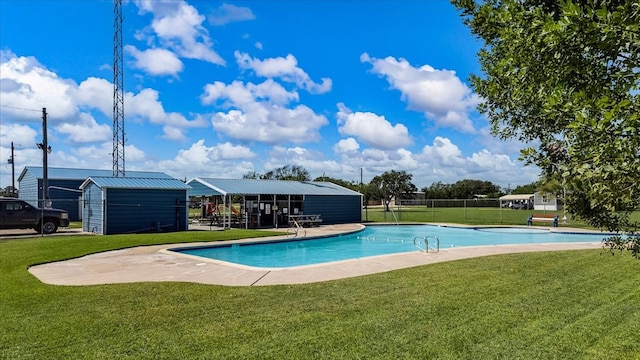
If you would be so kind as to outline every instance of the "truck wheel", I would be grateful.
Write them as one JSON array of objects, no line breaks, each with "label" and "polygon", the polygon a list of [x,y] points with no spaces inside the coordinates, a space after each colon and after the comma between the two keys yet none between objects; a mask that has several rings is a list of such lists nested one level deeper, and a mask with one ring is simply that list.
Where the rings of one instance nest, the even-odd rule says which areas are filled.
[{"label": "truck wheel", "polygon": [[58,224],[54,220],[46,219],[45,218],[42,228],[39,226],[36,227],[36,231],[40,232],[42,229],[42,233],[47,234],[51,234],[56,232],[58,227]]}]

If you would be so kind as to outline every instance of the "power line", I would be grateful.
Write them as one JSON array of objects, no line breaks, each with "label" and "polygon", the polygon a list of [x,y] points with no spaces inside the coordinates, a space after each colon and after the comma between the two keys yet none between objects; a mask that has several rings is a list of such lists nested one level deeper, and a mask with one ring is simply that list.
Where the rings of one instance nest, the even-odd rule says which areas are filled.
[{"label": "power line", "polygon": [[31,111],[36,112],[40,112],[43,110],[39,109],[32,109],[16,107],[13,106],[3,105],[0,104],[0,107],[9,108],[18,110]]}]

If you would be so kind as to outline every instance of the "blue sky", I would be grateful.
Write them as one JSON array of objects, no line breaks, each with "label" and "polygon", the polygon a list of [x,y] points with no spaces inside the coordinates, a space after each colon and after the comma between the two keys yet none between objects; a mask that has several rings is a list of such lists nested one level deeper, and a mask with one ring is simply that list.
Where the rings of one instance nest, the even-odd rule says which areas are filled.
[{"label": "blue sky", "polygon": [[[123,4],[126,170],[163,171],[177,178],[209,177],[238,178],[251,171],[262,173],[287,165],[302,165],[314,178],[323,175],[358,182],[362,171],[365,182],[387,170],[408,171],[418,189],[439,181],[451,183],[464,179],[486,180],[510,188],[537,180],[539,170],[517,160],[522,143],[502,141],[490,135],[488,121],[474,110],[480,99],[468,85],[468,76],[479,71],[476,53],[480,47],[449,1],[310,1],[250,1],[242,2],[130,0]],[[113,1],[1,0],[0,7],[0,187],[11,185],[10,142],[14,141],[16,174],[26,166],[42,166],[42,156],[35,144],[42,141],[41,108],[48,109],[49,166],[112,169],[113,50]]]}]

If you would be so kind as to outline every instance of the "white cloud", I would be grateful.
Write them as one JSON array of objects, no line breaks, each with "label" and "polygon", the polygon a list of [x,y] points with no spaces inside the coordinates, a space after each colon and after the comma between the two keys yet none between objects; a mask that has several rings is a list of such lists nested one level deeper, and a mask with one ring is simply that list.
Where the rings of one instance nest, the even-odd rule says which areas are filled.
[{"label": "white cloud", "polygon": [[37,133],[34,129],[29,126],[25,125],[15,124],[5,124],[0,121],[0,145],[8,147],[11,142],[13,142],[15,146],[35,146]]},{"label": "white cloud", "polygon": [[176,156],[172,159],[146,163],[146,168],[159,168],[175,176],[189,178],[200,177],[240,178],[245,174],[254,169],[253,164],[244,160],[254,158],[258,156],[247,147],[232,144],[228,142],[218,144],[215,146],[207,146],[203,138],[194,143],[187,149],[179,150]]},{"label": "white cloud", "polygon": [[192,163],[196,166],[201,165],[215,165],[215,163],[221,161],[251,158],[257,156],[249,148],[242,146],[236,146],[228,142],[209,147],[206,146],[204,139],[200,139],[195,143],[193,143],[189,149],[184,150],[180,150],[174,161],[182,162],[186,164]]},{"label": "white cloud", "polygon": [[92,116],[88,114],[79,114],[79,121],[75,123],[64,123],[56,126],[56,130],[61,133],[66,134],[69,140],[75,143],[88,143],[106,141],[112,138],[112,131],[111,127],[105,124],[98,124]]},{"label": "white cloud", "polygon": [[77,89],[71,92],[79,107],[94,108],[99,110],[103,114],[107,116],[112,116],[113,110],[113,84],[105,79],[90,77],[80,83]]},{"label": "white cloud", "polygon": [[433,119],[438,126],[450,127],[463,132],[471,133],[475,131],[473,124],[469,117],[469,113],[474,110],[479,101],[479,97],[457,77],[454,71],[444,69],[439,70],[427,65],[416,67],[411,66],[407,60],[401,58],[387,57],[383,59],[372,58],[365,53],[360,56],[362,62],[371,64],[373,73],[383,77],[389,82],[391,88],[400,91],[402,100],[406,101],[410,110],[423,112],[427,118]]},{"label": "white cloud", "polygon": [[232,110],[226,113],[220,112],[213,115],[211,121],[213,126],[217,131],[222,132],[236,139],[256,141],[272,144],[283,142],[301,143],[318,141],[321,139],[317,130],[328,123],[324,116],[317,115],[309,108],[301,104],[291,109],[276,107],[261,103],[255,103],[253,109],[247,113],[237,110]]},{"label": "white cloud", "polygon": [[[57,167],[80,168],[103,169],[112,169],[112,152],[113,150],[111,141],[107,141],[99,144],[72,148],[70,152],[56,151],[55,146],[53,152],[49,157],[49,166]],[[133,170],[137,167],[133,165],[146,159],[146,154],[134,145],[130,144],[125,146],[125,150],[127,163],[126,170]]]},{"label": "white cloud", "polygon": [[341,139],[338,143],[334,145],[333,149],[336,153],[343,154],[347,154],[351,153],[356,152],[358,151],[360,147],[358,143],[354,138],[350,137],[346,139]]},{"label": "white cloud", "polygon": [[334,160],[327,160],[323,152],[302,147],[292,147],[288,148],[280,146],[274,146],[268,154],[268,159],[263,163],[264,171],[268,171],[288,165],[295,165],[304,167],[309,172],[311,177],[314,178],[323,175],[341,178],[343,173],[348,173],[352,172],[350,167],[346,167],[342,164]]},{"label": "white cloud", "polygon": [[184,132],[184,129],[173,126],[168,125],[163,127],[164,136],[161,136],[165,139],[175,141],[184,141],[188,140]]},{"label": "white cloud", "polygon": [[172,140],[185,140],[184,132],[190,128],[206,126],[206,122],[202,117],[197,117],[193,120],[186,119],[182,114],[174,112],[167,113],[159,100],[159,93],[155,90],[147,88],[142,90],[137,94],[128,93],[125,95],[126,113],[130,116],[137,116],[154,124],[165,125],[164,129],[165,133],[164,138]]},{"label": "white cloud", "polygon": [[[213,43],[209,36],[208,31],[201,25],[206,18],[198,13],[197,9],[183,1],[166,1],[136,0],[135,3],[138,7],[141,14],[149,12],[153,14],[153,18],[151,28],[159,40],[161,46],[167,49],[170,49],[181,57],[200,60],[220,65],[226,65],[225,61],[218,53],[213,50]],[[139,38],[142,33],[138,33]],[[147,43],[152,42],[148,39]]]},{"label": "white cloud", "polygon": [[149,74],[158,76],[166,75],[170,75],[174,76],[183,70],[184,66],[176,54],[168,50],[159,48],[154,48],[141,51],[135,47],[130,45],[126,45],[123,50],[135,58],[133,66],[144,71]]},{"label": "white cloud", "polygon": [[209,23],[215,26],[221,26],[230,23],[250,20],[254,20],[255,16],[250,8],[236,6],[231,4],[223,3],[218,8],[214,9],[208,17]]},{"label": "white cloud", "polygon": [[330,91],[332,87],[332,80],[329,78],[322,78],[322,83],[315,83],[306,72],[299,67],[296,58],[290,54],[285,57],[270,58],[262,60],[252,58],[247,54],[236,51],[234,54],[238,65],[241,69],[254,71],[256,75],[268,78],[277,78],[283,81],[291,83],[313,94],[321,94]]},{"label": "white cloud", "polygon": [[283,142],[301,143],[320,140],[318,129],[329,123],[324,116],[315,114],[311,109],[304,105],[298,105],[288,109],[287,105],[290,101],[298,99],[298,94],[294,92],[288,92],[280,85],[272,80],[268,80],[260,84],[244,83],[236,81],[229,85],[219,82],[206,85],[200,100],[205,104],[223,102],[222,106],[233,109],[226,112],[218,112],[212,115],[211,122],[216,130],[236,139],[256,141],[272,144]]},{"label": "white cloud", "polygon": [[337,116],[339,128],[338,129],[341,134],[346,135],[354,136],[366,144],[375,148],[382,149],[397,149],[411,144],[412,140],[409,135],[407,127],[402,124],[392,125],[384,116],[380,116],[369,112],[352,112],[341,103],[337,105],[339,109]]},{"label": "white cloud", "polygon": [[298,93],[294,91],[288,91],[279,84],[270,79],[262,83],[258,84],[249,83],[245,84],[239,81],[235,81],[228,85],[218,81],[205,85],[204,92],[201,96],[201,99],[204,104],[212,104],[219,100],[229,100],[225,107],[235,107],[247,110],[253,106],[257,101],[266,101],[273,104],[284,105],[299,99]]},{"label": "white cloud", "polygon": [[401,149],[389,151],[386,151],[378,149],[365,149],[362,153],[362,159],[367,167],[374,169],[378,172],[388,171],[390,169],[411,171],[417,167],[417,162],[413,159],[413,155],[405,149]]},{"label": "white cloud", "polygon": [[[0,64],[0,82],[2,90],[0,94],[4,106],[0,109],[4,119],[14,119],[21,122],[31,122],[40,124],[42,115],[40,108],[45,104],[51,103],[56,105],[47,108],[48,118],[52,126],[69,141],[73,143],[86,143],[107,141],[111,135],[111,120],[113,109],[113,84],[105,79],[89,77],[78,85],[73,81],[60,78],[54,73],[43,67],[34,57],[9,57],[13,54],[6,51],[3,55],[4,62]],[[191,128],[208,126],[204,118],[196,116],[194,120],[189,120],[179,113],[165,111],[157,91],[152,89],[143,89],[137,94],[125,93],[126,115],[148,121],[152,124],[164,126],[164,139],[184,141],[185,137],[184,132]],[[100,123],[93,115],[96,109],[103,114],[109,123]],[[34,111],[24,111],[29,108]],[[52,132],[51,137],[57,135]]]},{"label": "white cloud", "polygon": [[[0,97],[4,106],[2,111],[25,121],[41,122],[41,108],[48,108],[48,118],[54,121],[59,121],[74,115],[77,110],[72,98],[67,94],[77,86],[72,80],[61,79],[53,72],[46,69],[33,57],[11,57],[12,53],[8,52],[3,55],[3,61],[0,65]],[[26,111],[22,109],[28,109],[34,111]]]},{"label": "white cloud", "polygon": [[456,145],[452,143],[450,139],[437,136],[432,144],[424,147],[421,153],[416,155],[416,159],[430,168],[427,177],[434,179],[447,179],[450,183],[466,178],[491,181],[498,184],[516,183],[527,184],[538,179],[539,168],[532,166],[524,167],[519,163],[512,160],[508,155],[493,153],[487,149],[483,149],[474,153],[469,156],[465,156]]},{"label": "white cloud", "polygon": [[465,167],[466,160],[458,146],[452,143],[450,139],[437,136],[431,145],[427,145],[422,149],[422,154],[425,159],[429,159],[429,163],[433,165],[436,161],[440,165],[444,165],[448,167]]}]

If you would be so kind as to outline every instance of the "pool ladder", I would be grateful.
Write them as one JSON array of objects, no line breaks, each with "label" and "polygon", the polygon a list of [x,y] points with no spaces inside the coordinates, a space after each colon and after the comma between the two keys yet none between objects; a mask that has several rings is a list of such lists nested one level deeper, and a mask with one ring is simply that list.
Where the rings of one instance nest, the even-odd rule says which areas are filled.
[{"label": "pool ladder", "polygon": [[[431,249],[431,251],[439,252],[440,242],[439,238],[432,236],[419,237],[414,237],[413,242],[415,247],[417,248],[422,252],[428,253]],[[430,238],[431,240],[431,244],[435,243],[435,247],[430,245]]]}]

